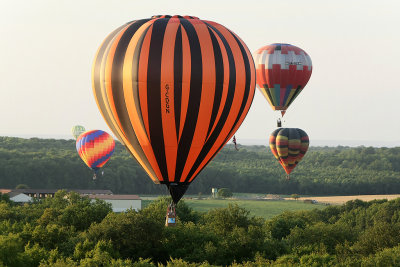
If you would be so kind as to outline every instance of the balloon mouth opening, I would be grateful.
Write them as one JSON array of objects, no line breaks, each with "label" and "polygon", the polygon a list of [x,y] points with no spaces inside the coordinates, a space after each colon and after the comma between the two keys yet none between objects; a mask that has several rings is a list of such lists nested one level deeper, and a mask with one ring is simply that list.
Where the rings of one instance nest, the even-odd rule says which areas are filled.
[{"label": "balloon mouth opening", "polygon": [[285,110],[289,107],[285,106],[271,106],[274,111],[287,111]]},{"label": "balloon mouth opening", "polygon": [[198,17],[186,15],[180,16],[182,15],[154,15],[150,18],[154,19],[159,18],[157,19],[164,18],[176,18],[193,19],[199,19]]},{"label": "balloon mouth opening", "polygon": [[181,198],[182,198],[189,186],[189,184],[184,184],[170,183],[165,185],[167,186],[167,187],[171,196],[172,200],[174,204],[177,204]]}]

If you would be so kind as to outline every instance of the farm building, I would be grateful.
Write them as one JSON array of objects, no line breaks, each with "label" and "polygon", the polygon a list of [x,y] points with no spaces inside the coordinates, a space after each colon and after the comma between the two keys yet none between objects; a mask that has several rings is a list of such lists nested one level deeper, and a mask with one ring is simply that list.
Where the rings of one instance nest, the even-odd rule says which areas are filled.
[{"label": "farm building", "polygon": [[[50,197],[54,197],[55,193],[61,189],[0,189],[0,192],[3,193],[3,192],[9,194],[11,198],[11,194],[16,194],[17,193],[24,194],[32,198],[42,199],[45,198]],[[107,190],[86,190],[72,189],[68,189],[65,191],[69,192],[73,191],[81,195],[81,196],[94,195],[111,195],[113,191]]]},{"label": "farm building", "polygon": [[89,195],[88,197],[92,199],[100,199],[105,201],[106,202],[111,204],[114,212],[123,212],[128,210],[129,209],[134,209],[137,211],[141,209],[141,200],[139,196],[135,195]]},{"label": "farm building", "polygon": [[12,192],[8,193],[10,200],[16,203],[22,204],[24,203],[28,203],[33,201],[32,197],[29,196],[23,193],[17,192]]}]

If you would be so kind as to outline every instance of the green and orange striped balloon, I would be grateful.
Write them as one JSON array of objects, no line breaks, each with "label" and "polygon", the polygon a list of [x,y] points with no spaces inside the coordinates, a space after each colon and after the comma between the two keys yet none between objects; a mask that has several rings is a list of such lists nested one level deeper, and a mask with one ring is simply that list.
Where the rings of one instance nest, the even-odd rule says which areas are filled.
[{"label": "green and orange striped balloon", "polygon": [[297,128],[278,128],[271,133],[269,140],[270,148],[273,154],[282,166],[287,174],[289,175],[304,156],[308,149],[309,145],[309,138],[305,131]]},{"label": "green and orange striped balloon", "polygon": [[154,182],[167,185],[175,203],[181,198],[190,183],[206,165],[222,148],[234,134],[243,121],[252,103],[255,89],[255,67],[251,54],[243,41],[235,34],[220,24],[188,16],[155,16],[151,18],[133,21],[121,26],[108,36],[100,47],[95,58],[92,73],[93,92],[102,115],[113,132],[137,160]]}]

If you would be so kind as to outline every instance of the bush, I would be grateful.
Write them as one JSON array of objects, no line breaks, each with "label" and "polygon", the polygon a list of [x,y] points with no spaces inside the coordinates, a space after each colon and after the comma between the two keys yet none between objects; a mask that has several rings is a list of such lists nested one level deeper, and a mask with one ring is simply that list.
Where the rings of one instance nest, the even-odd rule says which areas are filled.
[{"label": "bush", "polygon": [[226,188],[222,188],[218,190],[217,195],[218,198],[228,198],[233,196],[233,194],[230,189]]}]

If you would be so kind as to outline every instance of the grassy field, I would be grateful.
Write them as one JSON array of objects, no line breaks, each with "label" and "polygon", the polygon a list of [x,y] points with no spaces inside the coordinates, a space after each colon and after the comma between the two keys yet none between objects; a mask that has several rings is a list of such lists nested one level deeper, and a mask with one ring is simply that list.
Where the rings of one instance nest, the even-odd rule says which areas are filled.
[{"label": "grassy field", "polygon": [[[308,204],[301,201],[288,200],[272,201],[243,200],[228,200],[206,199],[201,200],[185,199],[185,203],[196,211],[202,212],[206,212],[211,209],[228,207],[229,204],[236,204],[240,207],[244,208],[250,211],[251,216],[259,216],[268,219],[280,214],[285,211],[312,210],[316,208],[318,209],[322,209],[326,207],[325,205],[317,204]],[[153,200],[142,200],[142,208],[146,207]]]},{"label": "grassy field", "polygon": [[250,214],[254,216],[259,216],[268,219],[280,214],[285,211],[312,210],[316,208],[321,209],[326,207],[325,205],[315,204],[308,204],[301,201],[288,200],[276,201],[268,201],[246,200],[220,200],[208,199],[206,200],[185,200],[185,204],[186,203],[195,210],[202,212],[206,212],[211,209],[227,207],[230,204],[237,204],[238,206],[250,211]]},{"label": "grassy field", "polygon": [[[200,200],[196,199],[184,199],[185,203],[196,211],[202,212],[206,212],[211,209],[220,208],[224,208],[231,204],[237,204],[238,206],[250,211],[250,214],[254,216],[259,216],[268,219],[280,214],[285,211],[312,210],[313,209],[322,209],[327,206],[325,204],[341,205],[350,200],[359,199],[365,201],[369,201],[375,199],[394,199],[400,197],[400,195],[360,195],[356,196],[338,196],[316,197],[309,196],[300,198],[297,201],[293,200],[287,196],[286,200],[267,201],[238,199],[204,199]],[[142,199],[142,208],[144,208],[153,201],[156,197],[146,199]],[[257,197],[259,194],[236,194],[236,197]],[[311,204],[302,202],[305,199],[310,199],[318,201],[319,204]]]}]

